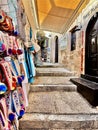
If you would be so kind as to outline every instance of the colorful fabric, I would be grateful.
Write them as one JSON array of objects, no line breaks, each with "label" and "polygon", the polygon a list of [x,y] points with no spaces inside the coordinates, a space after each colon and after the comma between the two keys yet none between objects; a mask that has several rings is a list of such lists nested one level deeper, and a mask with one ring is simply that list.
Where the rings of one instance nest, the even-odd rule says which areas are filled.
[{"label": "colorful fabric", "polygon": [[5,95],[6,103],[8,114],[8,118],[10,121],[14,121],[16,117],[15,118],[16,115],[14,111],[13,113],[12,100],[12,96],[10,91],[9,93],[8,93]]},{"label": "colorful fabric", "polygon": [[20,102],[19,96],[17,90],[14,90],[12,93],[12,99],[13,109],[15,113],[16,113],[18,117],[22,117],[24,114],[24,110],[21,105]]},{"label": "colorful fabric", "polygon": [[9,130],[9,127],[8,122],[5,118],[3,113],[0,109],[0,130]]},{"label": "colorful fabric", "polygon": [[20,103],[22,108],[25,109],[26,106],[26,102],[24,92],[22,88],[23,87],[19,87],[18,85],[17,90],[19,97]]},{"label": "colorful fabric", "polygon": [[8,62],[4,61],[0,61],[0,71],[2,74],[2,76],[1,81],[7,85],[8,90],[14,90],[16,87],[16,81],[14,77],[12,77],[12,75],[10,67]]},{"label": "colorful fabric", "polygon": [[10,130],[10,122],[8,122],[8,114],[7,109],[6,102],[5,98],[1,98],[0,101],[0,119],[2,123],[3,128],[7,130]]},{"label": "colorful fabric", "polygon": [[21,69],[21,73],[26,73],[23,75],[25,75],[24,79],[22,83],[22,88],[24,93],[25,99],[25,105],[27,108],[28,104],[28,97],[27,93],[28,95],[28,90],[29,86],[27,74],[25,66],[25,62],[24,53],[22,55],[18,56],[18,59],[20,66],[24,67]]}]

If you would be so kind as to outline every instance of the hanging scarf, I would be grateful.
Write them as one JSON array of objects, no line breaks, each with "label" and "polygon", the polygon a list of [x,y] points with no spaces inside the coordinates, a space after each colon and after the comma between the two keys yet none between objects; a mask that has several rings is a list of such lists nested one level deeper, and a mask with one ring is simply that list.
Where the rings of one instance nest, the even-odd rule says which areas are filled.
[{"label": "hanging scarf", "polygon": [[35,72],[35,68],[32,55],[29,49],[25,48],[24,49],[25,57],[26,63],[25,61],[26,65],[25,63],[27,74],[27,75],[29,83],[33,83],[34,81]]}]

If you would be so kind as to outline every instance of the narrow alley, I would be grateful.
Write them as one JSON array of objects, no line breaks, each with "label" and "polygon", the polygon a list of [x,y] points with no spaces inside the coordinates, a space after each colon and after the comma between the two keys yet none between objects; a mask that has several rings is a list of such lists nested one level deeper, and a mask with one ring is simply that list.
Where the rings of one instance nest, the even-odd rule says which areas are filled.
[{"label": "narrow alley", "polygon": [[98,130],[98,0],[0,0],[0,130]]}]

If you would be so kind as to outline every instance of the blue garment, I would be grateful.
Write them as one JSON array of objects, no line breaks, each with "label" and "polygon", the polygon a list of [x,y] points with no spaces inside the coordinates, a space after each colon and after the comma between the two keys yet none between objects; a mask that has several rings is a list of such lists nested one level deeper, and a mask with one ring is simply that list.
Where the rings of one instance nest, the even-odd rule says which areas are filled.
[{"label": "blue garment", "polygon": [[30,41],[32,38],[32,28],[30,26]]},{"label": "blue garment", "polygon": [[[30,51],[30,47],[29,49],[25,48],[24,47],[25,58],[25,62],[26,60],[25,65],[27,73],[28,81],[29,83],[33,83],[34,81],[35,71],[35,67],[33,61],[32,55]],[[33,46],[32,48],[31,46],[31,52],[32,50]]]},{"label": "blue garment", "polygon": [[32,47],[29,47],[30,52],[34,51],[35,50],[33,44]]}]

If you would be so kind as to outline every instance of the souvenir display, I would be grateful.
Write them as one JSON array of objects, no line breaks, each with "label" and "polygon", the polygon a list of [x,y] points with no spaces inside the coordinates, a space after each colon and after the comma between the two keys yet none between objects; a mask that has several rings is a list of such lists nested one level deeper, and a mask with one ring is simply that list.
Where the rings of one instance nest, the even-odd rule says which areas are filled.
[{"label": "souvenir display", "polygon": [[13,32],[14,30],[14,25],[13,27],[12,19],[2,10],[0,10],[0,30],[2,31],[9,32]]},{"label": "souvenir display", "polygon": [[23,116],[25,113],[25,109],[28,104],[27,91],[29,83],[33,83],[34,82],[35,70],[31,52],[32,48],[28,48],[24,50],[25,43],[22,48],[20,45],[17,39],[18,32],[15,30],[14,29],[12,18],[9,17],[4,11],[0,9],[0,130],[18,130],[18,124],[19,126],[18,120],[23,117]]}]

